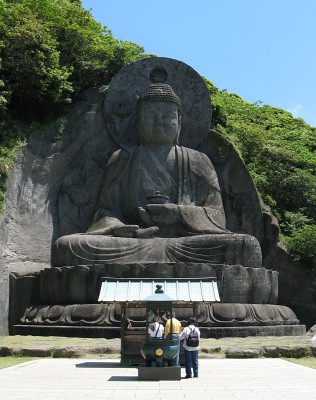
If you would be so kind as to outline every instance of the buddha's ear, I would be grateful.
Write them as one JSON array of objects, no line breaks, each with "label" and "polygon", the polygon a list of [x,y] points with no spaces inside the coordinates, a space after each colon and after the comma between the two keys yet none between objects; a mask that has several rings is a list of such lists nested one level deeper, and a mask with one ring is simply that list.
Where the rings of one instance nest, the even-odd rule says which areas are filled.
[{"label": "buddha's ear", "polygon": [[143,140],[141,132],[139,126],[138,122],[136,128],[137,126],[138,140],[137,144],[142,144],[143,142]]},{"label": "buddha's ear", "polygon": [[178,129],[176,138],[174,142],[174,144],[178,145],[179,144],[179,140],[180,136],[181,126],[182,116],[180,112],[178,110]]},{"label": "buddha's ear", "polygon": [[136,128],[138,136],[138,144],[142,143],[142,138],[140,128],[139,118],[140,112],[140,105],[137,105],[136,112]]},{"label": "buddha's ear", "polygon": [[179,130],[178,135],[180,134],[182,119],[182,113],[180,112],[178,112],[178,132]]}]

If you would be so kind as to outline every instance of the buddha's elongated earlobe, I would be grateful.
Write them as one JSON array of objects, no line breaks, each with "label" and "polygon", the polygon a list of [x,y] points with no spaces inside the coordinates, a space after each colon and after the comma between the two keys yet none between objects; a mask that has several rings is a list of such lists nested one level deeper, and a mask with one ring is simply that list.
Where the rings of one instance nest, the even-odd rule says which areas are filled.
[{"label": "buddha's elongated earlobe", "polygon": [[181,129],[181,119],[182,119],[180,110],[178,110],[178,128],[177,135],[175,139],[174,144],[177,145],[179,144],[180,133]]}]

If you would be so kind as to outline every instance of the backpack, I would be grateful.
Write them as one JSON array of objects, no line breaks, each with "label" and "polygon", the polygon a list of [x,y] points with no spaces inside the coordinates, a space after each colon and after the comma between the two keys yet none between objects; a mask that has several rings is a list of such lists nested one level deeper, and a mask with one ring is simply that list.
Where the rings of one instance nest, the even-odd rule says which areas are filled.
[{"label": "backpack", "polygon": [[199,342],[198,333],[199,332],[195,331],[195,326],[193,330],[190,327],[190,331],[191,331],[189,335],[186,339],[186,344],[190,347],[197,347],[199,346]]}]

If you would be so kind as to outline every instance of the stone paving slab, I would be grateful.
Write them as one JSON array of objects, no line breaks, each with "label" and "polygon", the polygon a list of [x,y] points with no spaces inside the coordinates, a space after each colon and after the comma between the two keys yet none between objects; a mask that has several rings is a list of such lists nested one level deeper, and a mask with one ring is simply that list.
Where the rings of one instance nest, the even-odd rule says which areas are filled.
[{"label": "stone paving slab", "polygon": [[[46,358],[28,362],[0,370],[0,400],[43,400],[118,399],[131,399],[184,400],[188,399],[227,400],[245,399],[258,400],[316,400],[316,370],[278,359],[215,359],[211,360],[203,359],[199,361],[200,367],[199,378],[183,379],[179,381],[139,381],[137,367],[122,367],[118,361],[109,359],[104,360],[96,359],[58,359]],[[184,368],[181,375],[184,376]]]}]

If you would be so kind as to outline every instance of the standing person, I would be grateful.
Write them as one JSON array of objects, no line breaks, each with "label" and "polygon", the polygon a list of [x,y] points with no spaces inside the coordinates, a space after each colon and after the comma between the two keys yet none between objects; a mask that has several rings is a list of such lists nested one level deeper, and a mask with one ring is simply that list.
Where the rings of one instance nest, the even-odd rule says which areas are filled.
[{"label": "standing person", "polygon": [[192,368],[193,370],[193,375],[196,379],[198,376],[198,353],[200,336],[200,332],[196,325],[196,320],[193,316],[189,320],[189,326],[184,328],[184,329],[180,336],[180,340],[184,340],[183,348],[184,348],[186,374],[185,378],[192,378]]},{"label": "standing person", "polygon": [[167,314],[169,319],[168,319],[165,326],[164,337],[166,339],[177,339],[178,341],[178,351],[173,363],[173,365],[179,365],[180,342],[180,335],[182,331],[182,327],[181,322],[176,319],[174,314],[176,313],[172,312]]},{"label": "standing person", "polygon": [[159,317],[155,316],[153,320],[153,321],[152,325],[151,323],[148,329],[148,333],[152,339],[162,339],[164,334],[164,327],[159,321]]}]

